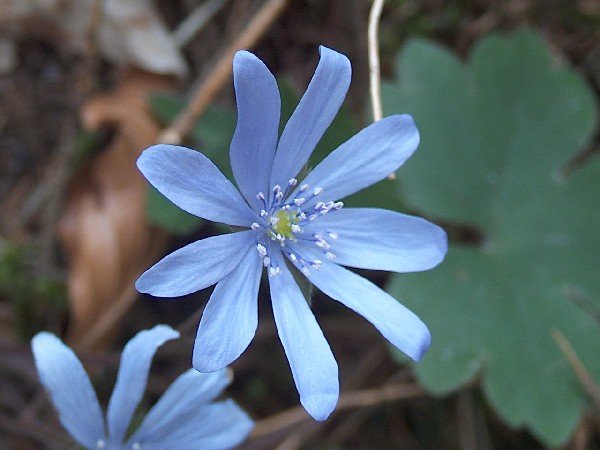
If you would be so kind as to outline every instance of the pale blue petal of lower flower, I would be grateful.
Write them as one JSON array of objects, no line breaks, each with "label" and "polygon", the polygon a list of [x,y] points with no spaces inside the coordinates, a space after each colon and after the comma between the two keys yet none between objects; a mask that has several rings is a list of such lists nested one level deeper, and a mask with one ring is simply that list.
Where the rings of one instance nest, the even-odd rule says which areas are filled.
[{"label": "pale blue petal of lower flower", "polygon": [[[187,383],[186,392],[181,392],[181,403],[172,403],[174,410],[166,410],[167,404],[163,404],[160,409],[166,416],[168,420],[155,423],[159,426],[155,428],[146,425],[146,420],[129,440],[127,444],[132,445],[136,443],[141,445],[142,450],[163,450],[167,449],[188,450],[204,449],[208,450],[233,448],[243,442],[251,431],[254,424],[248,415],[232,400],[209,404],[200,404],[188,401],[185,397],[185,393],[193,399],[194,388],[193,383]],[[186,373],[185,378],[192,378]],[[159,406],[158,403],[153,409]]]},{"label": "pale blue petal of lower flower", "polygon": [[306,91],[296,109],[286,125],[279,141],[271,175],[271,186],[278,184],[283,187],[287,186],[288,180],[296,176],[308,160],[316,145],[334,118],[343,102],[349,86],[351,77],[351,66],[347,57],[326,47],[320,46],[320,60],[312,79]]},{"label": "pale blue petal of lower flower", "polygon": [[251,53],[244,51],[238,51],[235,56],[233,62],[234,82],[238,116],[237,124],[230,148],[230,157],[232,170],[240,190],[248,202],[256,211],[260,211],[262,205],[256,198],[256,193],[261,192],[267,194],[270,190],[269,181],[277,144],[281,105],[278,87],[274,77],[261,60]]},{"label": "pale blue petal of lower flower", "polygon": [[315,419],[321,421],[326,419],[335,408],[339,395],[338,367],[329,345],[326,340],[307,302],[284,262],[280,252],[272,252],[272,259],[281,270],[280,274],[269,277],[272,306],[278,333],[290,365],[293,377],[300,396],[300,402],[309,414]]},{"label": "pale blue petal of lower flower", "polygon": [[157,349],[165,342],[179,337],[179,333],[167,325],[157,325],[153,329],[141,331],[128,342],[122,353],[116,384],[110,399],[107,414],[107,422],[109,434],[111,441],[122,442],[132,417],[143,395],[146,386],[151,363]]},{"label": "pale blue petal of lower flower", "polygon": [[142,293],[147,293],[157,297],[176,297],[192,293],[212,285],[219,281],[234,269],[245,254],[247,250],[254,242],[255,231],[251,230],[215,236],[194,242],[168,255],[142,274],[135,284],[137,290]]},{"label": "pale blue petal of lower flower", "polygon": [[173,145],[159,144],[146,149],[137,160],[137,166],[142,173],[153,186],[178,207],[194,215],[208,220],[232,225],[249,227],[256,219],[256,215],[250,208],[233,185],[208,158],[201,153],[191,149]]},{"label": "pale blue petal of lower flower", "polygon": [[320,187],[324,189],[322,194],[309,200],[303,205],[303,209],[313,206],[317,201],[338,200],[369,186],[384,178],[403,164],[406,159],[410,157],[419,144],[419,133],[411,116],[405,115],[398,115],[385,118],[370,125],[341,145],[329,155],[311,171],[301,184],[308,184],[311,188]]},{"label": "pale blue petal of lower flower", "polygon": [[330,263],[324,263],[319,270],[310,270],[309,279],[317,288],[330,297],[339,301],[365,318],[370,322],[394,345],[414,360],[419,361],[429,347],[431,339],[430,333],[426,326],[416,315],[374,284],[362,277],[336,264]]},{"label": "pale blue petal of lower flower", "polygon": [[[331,247],[330,251],[336,256],[335,262],[352,267],[400,272],[411,272],[427,270],[439,264],[447,253],[447,236],[443,229],[421,218],[381,209],[367,208],[345,208],[338,211],[331,212],[305,226],[304,231],[311,233],[321,233]],[[339,239],[331,239],[324,230],[335,232]]]},{"label": "pale blue petal of lower flower", "polygon": [[65,428],[78,443],[87,448],[95,448],[99,439],[106,440],[104,418],[94,390],[89,378],[77,357],[70,348],[63,344],[61,340],[51,333],[45,332],[39,332],[32,340],[32,349],[35,363],[41,382],[49,393],[55,407],[59,414],[61,422]]},{"label": "pale blue petal of lower flower", "polygon": [[200,373],[194,369],[190,369],[176,379],[159,400],[151,409],[145,417],[142,423],[129,440],[130,445],[136,442],[142,444],[143,449],[147,443],[164,441],[180,427],[182,423],[191,418],[195,417],[197,426],[202,426],[205,418],[198,414],[208,403],[221,394],[224,389],[229,385],[231,380],[228,369],[223,369],[210,373]]},{"label": "pale blue petal of lower flower", "polygon": [[247,347],[255,334],[258,323],[258,293],[262,269],[262,262],[255,248],[251,247],[236,268],[218,283],[204,310],[197,333],[193,354],[193,364],[196,369],[202,372],[209,372],[223,368],[238,358]]}]

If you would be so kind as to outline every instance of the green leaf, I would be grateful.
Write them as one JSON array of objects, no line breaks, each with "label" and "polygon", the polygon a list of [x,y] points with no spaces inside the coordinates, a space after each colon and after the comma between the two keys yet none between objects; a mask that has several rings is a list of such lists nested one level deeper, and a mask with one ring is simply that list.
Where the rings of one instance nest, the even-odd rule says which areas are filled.
[{"label": "green leaf", "polygon": [[565,443],[577,424],[588,400],[571,367],[550,334],[555,328],[565,335],[596,382],[600,382],[600,325],[589,311],[600,311],[599,242],[593,237],[600,227],[599,196],[600,162],[596,158],[564,180],[560,175],[561,166],[579,152],[590,139],[597,120],[596,99],[578,74],[558,63],[538,36],[525,30],[508,35],[487,37],[477,45],[465,65],[443,48],[420,40],[408,43],[398,59],[398,82],[385,84],[383,97],[386,113],[405,112],[413,114],[421,133],[421,146],[400,173],[406,200],[430,216],[476,227],[484,237],[482,245],[453,244],[443,265],[426,273],[394,276],[388,290],[422,317],[433,333],[432,349],[417,369],[418,378],[432,393],[443,394],[453,391],[479,375],[486,396],[505,420],[514,427],[526,426],[548,445]]}]

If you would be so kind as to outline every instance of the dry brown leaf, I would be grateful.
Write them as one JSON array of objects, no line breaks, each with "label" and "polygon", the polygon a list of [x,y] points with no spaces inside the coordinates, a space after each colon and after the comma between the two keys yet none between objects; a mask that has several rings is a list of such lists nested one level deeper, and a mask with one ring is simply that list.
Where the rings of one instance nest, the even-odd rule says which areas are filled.
[{"label": "dry brown leaf", "polygon": [[150,112],[147,100],[150,93],[167,89],[170,85],[164,78],[138,72],[127,74],[115,89],[90,100],[82,107],[82,120],[86,128],[93,129],[108,125],[116,127],[115,135],[108,147],[77,176],[71,188],[65,211],[59,223],[59,237],[67,255],[69,269],[68,282],[71,316],[69,339],[74,346],[100,349],[110,342],[112,332],[118,320],[129,308],[136,297],[133,284],[138,275],[160,256],[166,241],[165,233],[149,224],[145,211],[147,184],[135,166],[135,161],[143,149],[155,143],[160,129]]},{"label": "dry brown leaf", "polygon": [[155,73],[185,76],[188,70],[187,64],[180,51],[177,43],[171,32],[166,27],[151,1],[147,0],[1,0],[0,5],[0,25],[10,26],[12,33],[37,33],[56,40],[73,52],[86,53],[88,36],[90,31],[98,48],[105,58],[120,66],[136,66]]}]

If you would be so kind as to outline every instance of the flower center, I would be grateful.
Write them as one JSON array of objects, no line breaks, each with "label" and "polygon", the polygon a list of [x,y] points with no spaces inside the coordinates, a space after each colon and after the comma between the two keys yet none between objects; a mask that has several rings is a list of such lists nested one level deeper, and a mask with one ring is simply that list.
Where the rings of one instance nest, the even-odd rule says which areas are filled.
[{"label": "flower center", "polygon": [[[327,230],[309,232],[304,230],[304,226],[320,217],[343,207],[343,203],[331,201],[324,202],[313,199],[323,193],[323,187],[310,188],[307,184],[299,186],[294,195],[290,195],[291,190],[297,185],[297,179],[291,179],[284,190],[278,185],[273,187],[271,197],[260,192],[255,196],[262,204],[259,221],[252,223],[251,228],[255,230],[263,229],[268,239],[278,243],[282,251],[305,275],[309,275],[309,267],[318,271],[322,263],[319,259],[305,258],[299,240],[304,245],[314,245],[319,252],[329,259],[334,260],[335,256],[330,250],[330,246],[326,239],[338,239],[337,233]],[[259,238],[257,242],[257,250],[263,261],[264,266],[268,268],[270,275],[278,275],[282,270],[273,264],[265,242],[261,243]]]},{"label": "flower center", "polygon": [[294,240],[294,234],[293,225],[297,225],[300,221],[297,213],[295,212],[288,211],[284,209],[281,209],[272,216],[276,219],[275,223],[271,225],[271,231],[276,235],[282,236],[287,239]]}]

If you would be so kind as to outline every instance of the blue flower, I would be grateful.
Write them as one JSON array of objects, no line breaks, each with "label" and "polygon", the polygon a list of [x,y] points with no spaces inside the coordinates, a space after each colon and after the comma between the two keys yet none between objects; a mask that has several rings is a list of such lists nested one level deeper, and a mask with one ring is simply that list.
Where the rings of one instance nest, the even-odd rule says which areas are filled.
[{"label": "blue flower", "polygon": [[218,449],[231,448],[242,442],[251,430],[253,425],[249,417],[231,400],[212,402],[230,382],[226,368],[206,375],[192,368],[175,380],[162,397],[150,410],[139,427],[130,437],[126,437],[131,420],[144,392],[152,359],[158,347],[167,341],[179,337],[179,333],[168,326],[159,325],[150,330],[141,331],[125,345],[114,390],[109,401],[106,424],[96,395],[89,378],[75,354],[53,334],[41,331],[32,340],[32,350],[40,379],[50,395],[64,427],[78,443],[89,449],[123,450],[194,449]]},{"label": "blue flower", "polygon": [[138,168],[158,190],[183,210],[205,219],[248,229],[194,242],[168,255],[144,273],[136,282],[138,291],[160,297],[174,297],[189,294],[217,283],[200,321],[193,357],[193,366],[203,373],[218,370],[235,360],[248,346],[257,329],[257,297],[263,265],[268,271],[272,305],[275,321],[303,406],[316,420],[325,420],[335,407],[339,393],[338,367],[330,348],[290,270],[292,265],[321,291],[365,317],[394,345],[415,360],[419,360],[430,345],[430,332],[418,317],[374,284],[341,266],[400,272],[422,271],[433,267],[443,259],[447,249],[447,237],[442,229],[422,219],[386,210],[367,208],[344,208],[339,200],[384,178],[399,167],[419,145],[419,133],[411,117],[406,115],[390,116],[369,126],[333,151],[301,181],[296,178],[343,102],[351,77],[350,63],[345,56],[322,46],[319,64],[306,92],[278,139],[281,102],[275,78],[257,57],[246,51],[237,52],[233,62],[238,121],[230,149],[230,161],[239,191],[227,180],[210,160],[199,152],[178,146],[158,145],[145,149],[138,161]]}]

